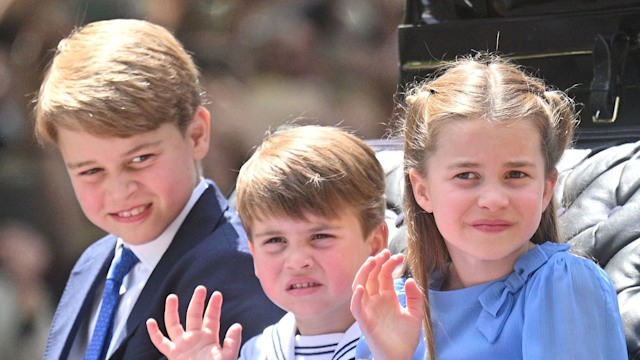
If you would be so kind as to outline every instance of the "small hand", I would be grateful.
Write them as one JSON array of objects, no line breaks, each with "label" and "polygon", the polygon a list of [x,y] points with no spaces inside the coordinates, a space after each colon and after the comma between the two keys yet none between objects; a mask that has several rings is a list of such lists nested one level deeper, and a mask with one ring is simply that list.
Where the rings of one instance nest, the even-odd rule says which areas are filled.
[{"label": "small hand", "polygon": [[374,257],[370,257],[362,266],[356,275],[353,285],[354,292],[351,304],[351,311],[358,322],[372,353],[376,359],[411,359],[419,341],[421,331],[423,315],[423,295],[413,279],[408,279],[405,284],[405,290],[407,301],[407,308],[402,307],[398,300],[394,287],[393,272],[395,268],[403,262],[404,258],[402,254],[391,255],[388,250],[384,250]]},{"label": "small hand", "polygon": [[203,317],[203,312],[207,291],[204,286],[197,286],[188,307],[185,328],[180,324],[178,309],[178,297],[172,294],[167,297],[165,308],[165,324],[169,338],[165,337],[161,331],[155,319],[148,319],[146,324],[151,341],[161,353],[171,360],[213,359],[218,360],[234,360],[238,358],[241,341],[241,326],[237,324],[232,325],[227,332],[223,343],[219,342],[220,315],[223,299],[221,293],[217,291],[212,294]]}]

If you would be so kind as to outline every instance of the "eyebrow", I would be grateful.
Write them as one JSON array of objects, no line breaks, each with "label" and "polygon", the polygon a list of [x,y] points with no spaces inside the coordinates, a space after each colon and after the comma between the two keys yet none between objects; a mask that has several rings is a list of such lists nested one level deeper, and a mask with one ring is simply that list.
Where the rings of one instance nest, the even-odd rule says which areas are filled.
[{"label": "eyebrow", "polygon": [[66,163],[66,165],[67,169],[72,170],[83,167],[88,166],[96,162],[92,160],[88,160],[90,161],[83,161],[75,163]]},{"label": "eyebrow", "polygon": [[[325,231],[338,230],[344,228],[344,226],[335,226],[323,223],[322,224],[314,225],[304,230],[313,233]],[[259,233],[254,233],[252,237],[278,236],[282,236],[282,231],[270,229]]]},{"label": "eyebrow", "polygon": [[[534,162],[523,160],[518,161],[509,161],[504,164],[505,167],[514,168],[534,167],[536,166]],[[453,164],[448,167],[452,169],[463,168],[475,168],[480,166],[480,164],[476,162],[466,161],[461,161]]]},{"label": "eyebrow", "polygon": [[506,165],[508,167],[522,168],[523,167],[534,167],[536,166],[535,163],[528,161],[514,161],[510,162],[507,162]]},{"label": "eyebrow", "polygon": [[[124,156],[130,156],[142,150],[153,147],[158,146],[163,141],[161,140],[145,143],[136,146],[130,150],[125,153]],[[66,167],[70,170],[72,170],[83,167],[92,165],[97,162],[94,160],[88,160],[86,161],[82,161],[75,163],[66,163]]]}]

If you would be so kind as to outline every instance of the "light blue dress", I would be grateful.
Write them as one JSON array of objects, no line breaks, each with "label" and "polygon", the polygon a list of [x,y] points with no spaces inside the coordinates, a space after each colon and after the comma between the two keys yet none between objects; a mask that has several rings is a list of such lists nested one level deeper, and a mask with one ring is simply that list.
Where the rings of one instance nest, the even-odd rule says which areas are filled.
[{"label": "light blue dress", "polygon": [[[429,292],[438,360],[457,359],[627,359],[626,344],[615,291],[606,273],[591,260],[571,255],[568,251],[569,245],[548,242],[535,247],[515,261],[513,273],[491,282],[453,291],[439,291],[441,283],[433,282]],[[357,359],[371,358],[365,340],[361,339],[357,349]],[[422,340],[413,359],[422,359],[426,357],[425,345]],[[400,300],[404,300],[403,279],[396,282]]]}]

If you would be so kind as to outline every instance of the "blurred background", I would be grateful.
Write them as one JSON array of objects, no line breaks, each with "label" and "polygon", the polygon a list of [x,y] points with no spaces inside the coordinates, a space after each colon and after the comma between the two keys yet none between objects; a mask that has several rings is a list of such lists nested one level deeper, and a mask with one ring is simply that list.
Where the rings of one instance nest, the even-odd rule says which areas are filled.
[{"label": "blurred background", "polygon": [[[142,18],[169,28],[192,54],[202,73],[202,80],[212,117],[212,148],[204,163],[205,175],[215,180],[226,194],[232,190],[237,171],[268,130],[286,122],[338,125],[353,131],[361,138],[378,138],[386,134],[391,119],[398,80],[397,28],[403,17],[403,0],[32,0],[0,0],[0,302],[0,327],[13,329],[11,335],[0,329],[0,338],[11,344],[10,348],[29,347],[28,341],[37,341],[38,331],[48,331],[47,323],[39,324],[34,319],[47,319],[56,303],[73,264],[85,247],[103,234],[86,220],[75,199],[66,173],[56,148],[39,146],[33,135],[33,99],[57,43],[76,27],[94,21],[112,18]],[[0,352],[12,359],[37,358],[34,354],[8,354],[0,341]]]}]

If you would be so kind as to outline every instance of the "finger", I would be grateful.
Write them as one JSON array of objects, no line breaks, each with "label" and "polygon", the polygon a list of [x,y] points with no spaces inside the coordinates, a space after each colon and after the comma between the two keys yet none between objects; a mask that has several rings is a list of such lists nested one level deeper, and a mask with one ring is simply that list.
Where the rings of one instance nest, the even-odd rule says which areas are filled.
[{"label": "finger", "polygon": [[206,309],[204,317],[204,323],[203,327],[210,330],[215,336],[214,340],[217,344],[219,341],[220,321],[222,302],[223,304],[223,296],[219,291],[215,291],[211,296]]},{"label": "finger", "polygon": [[413,278],[409,278],[405,283],[406,307],[407,311],[412,315],[419,318],[422,318],[424,314],[423,301],[424,303],[424,295]]},{"label": "finger", "polygon": [[401,265],[404,260],[404,256],[401,254],[396,254],[388,259],[382,266],[378,278],[382,291],[394,291],[394,282],[393,273],[396,268]]},{"label": "finger", "polygon": [[163,335],[159,328],[157,321],[151,318],[147,320],[146,325],[148,332],[150,338],[153,344],[163,355],[168,356],[171,350],[172,346],[172,342]]},{"label": "finger", "polygon": [[356,274],[354,280],[352,284],[352,289],[354,292],[357,286],[365,286],[368,278],[371,271],[375,266],[375,259],[373,256],[368,258],[360,268]]},{"label": "finger", "polygon": [[194,331],[202,329],[203,317],[204,305],[207,293],[206,287],[202,286],[197,286],[194,291],[187,310],[186,319],[186,331]]},{"label": "finger", "polygon": [[171,294],[167,296],[165,304],[165,311],[164,316],[167,333],[170,339],[176,339],[182,336],[184,331],[180,323],[179,315],[178,310],[179,302],[178,298],[175,294]]},{"label": "finger", "polygon": [[[354,317],[359,324],[364,320],[364,315],[362,310],[363,308],[363,301],[366,294],[366,290],[362,285],[358,285],[353,292],[350,309]],[[360,327],[363,327],[363,324],[360,324]]]},{"label": "finger", "polygon": [[238,359],[238,357],[241,345],[241,336],[242,328],[240,324],[234,323],[228,330],[226,334],[222,350],[222,360],[228,360],[226,359],[233,360]]},{"label": "finger", "polygon": [[379,275],[383,264],[388,260],[390,256],[390,252],[386,249],[385,249],[379,253],[375,256],[375,265],[370,272],[367,281],[365,288],[367,290],[368,296],[379,294],[379,290],[380,286],[379,281]]}]

